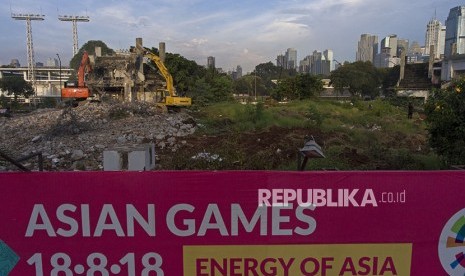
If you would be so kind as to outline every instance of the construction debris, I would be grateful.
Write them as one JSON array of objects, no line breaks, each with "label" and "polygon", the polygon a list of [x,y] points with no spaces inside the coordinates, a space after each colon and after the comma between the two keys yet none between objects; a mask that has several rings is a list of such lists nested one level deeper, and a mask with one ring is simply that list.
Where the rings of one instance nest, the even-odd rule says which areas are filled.
[{"label": "construction debris", "polygon": [[[86,102],[75,108],[57,109],[40,109],[27,114],[16,115],[10,118],[0,118],[0,148],[4,148],[19,158],[35,152],[42,152],[44,159],[44,170],[103,170],[103,150],[117,146],[132,146],[153,142],[157,148],[168,148],[175,152],[183,143],[177,139],[195,133],[196,125],[194,119],[185,112],[165,114],[159,113],[155,104],[141,103],[94,103]],[[0,166],[0,170],[16,170],[3,162]],[[24,164],[33,168],[33,164]]]}]

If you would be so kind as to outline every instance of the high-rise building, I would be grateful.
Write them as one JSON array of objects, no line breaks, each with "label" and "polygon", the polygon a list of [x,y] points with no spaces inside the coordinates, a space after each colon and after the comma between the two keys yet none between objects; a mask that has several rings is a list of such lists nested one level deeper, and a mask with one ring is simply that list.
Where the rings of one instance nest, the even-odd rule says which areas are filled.
[{"label": "high-rise building", "polygon": [[329,62],[329,71],[328,73],[334,70],[334,55],[332,50],[328,49],[326,49],[323,53],[323,55],[326,61]]},{"label": "high-rise building", "polygon": [[[436,20],[437,19],[433,19],[428,22],[427,27],[425,39],[425,55],[429,55],[434,58],[439,59],[444,55],[445,34],[446,30],[446,26],[443,26],[440,21]],[[434,46],[434,53],[430,53],[431,46]]]},{"label": "high-rise building", "polygon": [[293,48],[288,48],[285,55],[287,63],[286,64],[285,68],[288,69],[296,69],[297,65],[297,51]]},{"label": "high-rise building", "polygon": [[299,72],[304,73],[309,73],[315,75],[319,75],[328,76],[332,70],[333,58],[333,51],[328,49],[322,52],[324,53],[315,50],[312,54],[307,56],[301,61],[300,60]]},{"label": "high-rise building", "polygon": [[356,54],[356,61],[368,61],[373,62],[375,57],[377,53],[378,55],[378,37],[375,35],[366,34],[362,34],[359,43],[358,41],[358,46]]},{"label": "high-rise building", "polygon": [[465,6],[458,6],[450,10],[448,17],[446,21],[446,28],[445,47],[444,54],[446,59],[455,54],[465,54]]},{"label": "high-rise building", "polygon": [[236,76],[237,78],[241,78],[242,76],[242,67],[239,65],[237,65],[236,70]]},{"label": "high-rise building", "polygon": [[59,65],[59,61],[55,58],[48,58],[46,64],[47,67],[58,67]]},{"label": "high-rise building", "polygon": [[279,67],[286,68],[287,60],[286,62],[286,57],[284,55],[280,54],[281,55],[278,55],[276,60],[277,62],[276,66]]},{"label": "high-rise building", "polygon": [[397,51],[396,55],[397,57],[401,57],[402,52],[405,51],[406,55],[409,49],[409,40],[407,39],[398,39],[397,44]]},{"label": "high-rise building", "polygon": [[304,59],[299,62],[299,72],[302,73],[310,73],[311,60],[311,56],[307,55]]},{"label": "high-rise building", "polygon": [[17,59],[12,59],[10,63],[11,68],[12,67],[19,68],[20,66],[19,60]]},{"label": "high-rise building", "polygon": [[397,35],[393,34],[382,39],[381,44],[381,53],[388,54],[391,56],[389,57],[397,57],[397,46],[398,42]]},{"label": "high-rise building", "polygon": [[215,69],[216,68],[215,65],[215,57],[211,56],[210,55],[207,59],[207,68],[211,69]]}]

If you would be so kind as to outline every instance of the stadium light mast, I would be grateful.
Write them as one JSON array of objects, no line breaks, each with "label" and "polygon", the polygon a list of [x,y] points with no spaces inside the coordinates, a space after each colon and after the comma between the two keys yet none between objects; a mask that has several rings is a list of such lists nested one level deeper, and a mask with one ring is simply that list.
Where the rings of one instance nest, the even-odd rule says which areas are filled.
[{"label": "stadium light mast", "polygon": [[73,58],[77,53],[79,48],[78,47],[78,40],[77,23],[80,22],[89,22],[90,20],[89,16],[80,16],[70,15],[66,15],[60,16],[59,14],[58,19],[61,21],[68,21],[72,22],[73,26]]},{"label": "stadium light mast", "polygon": [[31,82],[35,90],[35,70],[34,72],[35,63],[33,43],[32,32],[32,23],[31,23],[33,20],[38,21],[43,21],[45,17],[45,15],[35,14],[15,14],[11,13],[11,17],[16,20],[26,20],[27,42],[28,70],[28,74],[27,79]]}]

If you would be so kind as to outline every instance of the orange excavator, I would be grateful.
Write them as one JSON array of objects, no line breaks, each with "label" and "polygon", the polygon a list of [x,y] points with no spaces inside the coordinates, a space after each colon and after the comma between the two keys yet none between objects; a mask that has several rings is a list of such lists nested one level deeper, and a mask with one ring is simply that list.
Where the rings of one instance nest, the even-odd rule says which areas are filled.
[{"label": "orange excavator", "polygon": [[84,51],[78,71],[78,81],[77,85],[71,82],[65,83],[65,87],[61,89],[61,94],[62,100],[84,100],[91,96],[90,91],[86,84],[86,75],[90,73],[92,70],[88,53]]}]

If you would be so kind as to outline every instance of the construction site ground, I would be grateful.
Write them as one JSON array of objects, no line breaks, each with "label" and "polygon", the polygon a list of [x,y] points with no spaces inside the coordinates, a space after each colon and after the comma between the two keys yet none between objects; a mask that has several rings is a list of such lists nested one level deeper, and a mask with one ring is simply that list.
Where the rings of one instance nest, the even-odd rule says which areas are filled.
[{"label": "construction site ground", "polygon": [[[109,102],[95,103],[85,102],[75,108],[57,108],[41,109],[22,114],[15,113],[11,118],[0,118],[0,149],[14,159],[36,152],[42,152],[44,159],[44,167],[46,171],[103,170],[103,150],[119,148],[128,148],[147,143],[154,143],[156,148],[156,170],[296,170],[298,150],[303,146],[306,136],[312,135],[322,147],[327,158],[310,160],[307,169],[351,170],[356,169],[440,169],[437,157],[432,153],[427,144],[427,133],[420,115],[415,114],[414,120],[406,121],[402,109],[392,108],[392,112],[383,117],[373,106],[364,103],[358,106],[317,103],[322,112],[310,107],[313,103],[303,103],[296,107],[265,107],[258,119],[254,110],[232,104],[237,111],[228,114],[228,105],[216,108],[188,109],[175,113],[161,114],[154,105],[143,103],[125,103]],[[14,166],[0,159],[0,171],[18,170]],[[35,159],[22,163],[33,170],[37,169],[37,163]],[[353,120],[349,125],[345,120]]]}]

